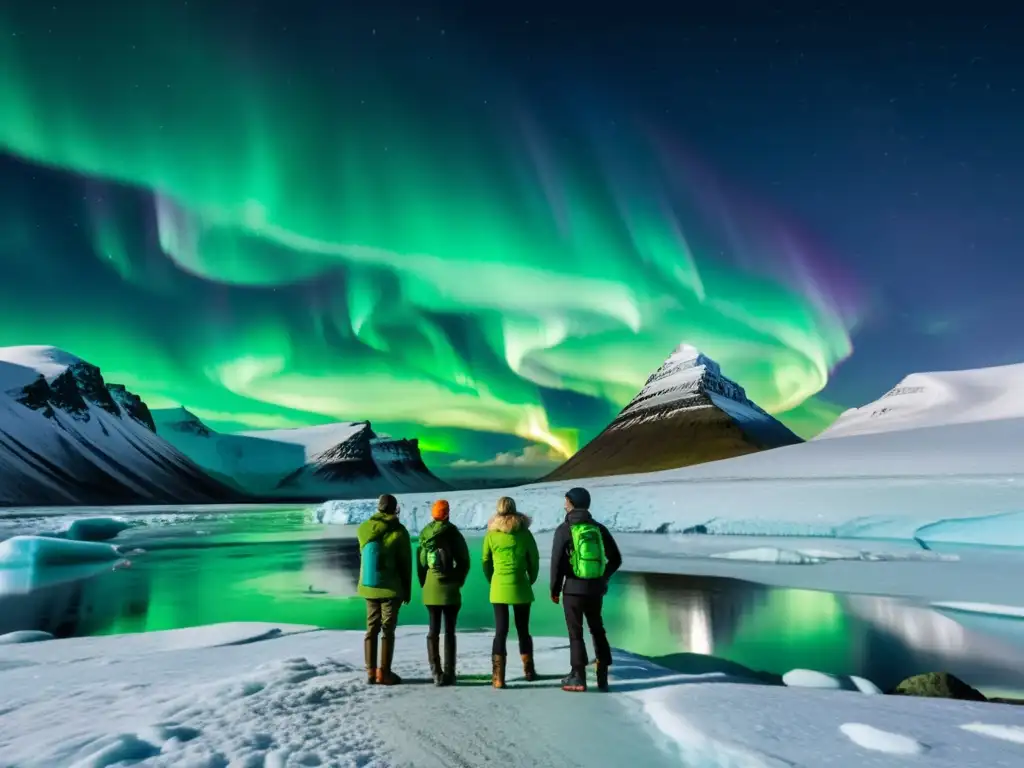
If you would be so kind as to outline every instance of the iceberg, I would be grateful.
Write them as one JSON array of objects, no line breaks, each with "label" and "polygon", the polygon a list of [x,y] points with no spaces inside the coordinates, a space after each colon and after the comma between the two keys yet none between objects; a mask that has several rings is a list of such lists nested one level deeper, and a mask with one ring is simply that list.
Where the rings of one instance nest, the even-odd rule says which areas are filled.
[{"label": "iceberg", "polygon": [[41,536],[15,536],[0,542],[0,567],[11,568],[25,568],[39,566],[53,566],[72,565],[117,560],[123,558],[119,548],[108,544],[65,540]]}]

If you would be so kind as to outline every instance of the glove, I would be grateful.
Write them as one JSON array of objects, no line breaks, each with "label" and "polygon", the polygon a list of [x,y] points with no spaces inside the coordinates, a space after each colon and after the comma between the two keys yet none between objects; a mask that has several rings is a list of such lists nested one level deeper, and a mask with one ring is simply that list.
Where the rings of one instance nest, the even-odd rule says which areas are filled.
[{"label": "glove", "polygon": [[557,605],[560,601],[560,597],[557,595],[552,595],[551,598],[552,602]]}]

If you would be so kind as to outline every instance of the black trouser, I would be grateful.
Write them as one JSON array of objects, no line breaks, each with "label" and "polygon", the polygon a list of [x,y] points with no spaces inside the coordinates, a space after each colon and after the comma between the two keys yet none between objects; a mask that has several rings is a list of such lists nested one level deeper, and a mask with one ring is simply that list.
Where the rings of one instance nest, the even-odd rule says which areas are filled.
[{"label": "black trouser", "polygon": [[[492,646],[492,655],[507,656],[507,639],[509,632],[509,604],[493,604],[495,620],[495,635]],[[531,603],[512,605],[519,646],[520,655],[533,654],[533,645],[529,630],[529,626]]]},{"label": "black trouser", "polygon": [[428,637],[435,638],[439,637],[441,628],[442,615],[444,619],[444,634],[448,637],[454,637],[456,633],[456,627],[457,619],[461,606],[457,605],[434,606],[427,606],[429,617],[429,622]]},{"label": "black trouser", "polygon": [[588,656],[583,634],[583,623],[585,618],[592,637],[597,661],[604,665],[610,666],[612,662],[610,646],[607,639],[602,616],[603,596],[586,596],[563,594],[562,601],[568,631],[570,646],[570,659],[572,668],[582,668],[588,665]]}]

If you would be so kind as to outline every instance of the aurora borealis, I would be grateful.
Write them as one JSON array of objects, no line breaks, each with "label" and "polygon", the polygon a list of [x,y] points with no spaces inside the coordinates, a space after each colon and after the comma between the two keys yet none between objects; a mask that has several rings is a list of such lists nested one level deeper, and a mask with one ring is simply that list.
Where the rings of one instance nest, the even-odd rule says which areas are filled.
[{"label": "aurora borealis", "polygon": [[182,404],[217,429],[295,426],[350,419],[371,419],[376,429],[419,438],[428,453],[478,461],[534,443],[564,457],[602,428],[681,339],[703,349],[762,406],[805,435],[824,425],[838,410],[816,398],[836,365],[848,356],[859,311],[854,282],[841,276],[832,257],[781,216],[732,194],[655,114],[580,85],[571,99],[557,78],[540,85],[481,52],[481,43],[424,15],[344,12],[313,2],[299,19],[286,16],[283,4],[149,2],[49,3],[14,0],[0,7],[0,168],[6,181],[0,188],[0,344],[50,343],[90,360],[156,407]]}]

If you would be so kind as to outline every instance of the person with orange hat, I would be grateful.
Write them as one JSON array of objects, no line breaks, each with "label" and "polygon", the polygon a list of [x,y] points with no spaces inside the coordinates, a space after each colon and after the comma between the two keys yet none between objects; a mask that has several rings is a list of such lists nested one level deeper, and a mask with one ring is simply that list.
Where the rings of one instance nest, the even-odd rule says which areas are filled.
[{"label": "person with orange hat", "polygon": [[[439,499],[432,506],[431,513],[432,521],[420,532],[417,556],[418,574],[423,600],[429,615],[429,626],[427,638],[427,655],[434,684],[438,686],[454,685],[456,678],[456,623],[461,604],[461,591],[470,570],[469,550],[464,537],[456,526],[450,522],[450,507],[447,500]],[[444,660],[442,669],[440,653],[440,631],[443,617],[444,623]]]}]

